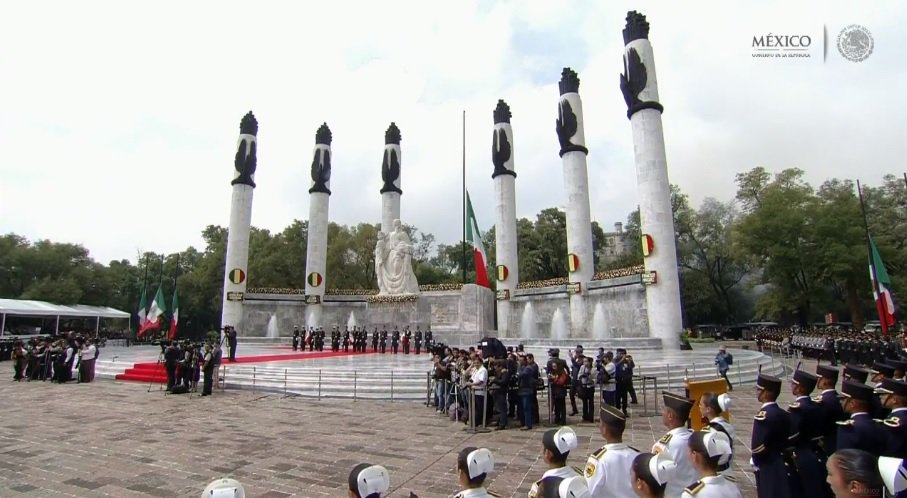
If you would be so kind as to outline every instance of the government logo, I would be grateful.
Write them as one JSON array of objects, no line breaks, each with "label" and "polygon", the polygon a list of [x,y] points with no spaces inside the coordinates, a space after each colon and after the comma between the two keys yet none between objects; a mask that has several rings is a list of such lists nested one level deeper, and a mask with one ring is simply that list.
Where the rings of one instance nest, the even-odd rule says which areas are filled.
[{"label": "government logo", "polygon": [[842,29],[837,38],[837,48],[841,55],[846,59],[853,62],[860,62],[866,59],[872,54],[874,46],[874,40],[869,30],[863,26],[854,24]]}]

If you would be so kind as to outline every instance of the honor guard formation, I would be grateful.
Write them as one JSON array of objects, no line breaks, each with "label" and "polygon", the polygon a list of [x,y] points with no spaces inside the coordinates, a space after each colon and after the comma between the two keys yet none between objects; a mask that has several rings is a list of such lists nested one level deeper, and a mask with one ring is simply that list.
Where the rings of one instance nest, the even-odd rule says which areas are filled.
[{"label": "honor guard formation", "polygon": [[[341,333],[339,326],[334,326],[331,332],[331,352],[357,352],[361,353],[368,352],[369,342],[371,346],[371,352],[387,353],[388,331],[384,328],[379,332],[376,326],[370,336],[364,327],[353,326],[351,330],[347,325]],[[411,348],[414,354],[428,353],[435,345],[430,327],[423,333],[418,325],[413,333],[408,326],[404,327],[402,334],[396,325],[391,336],[391,349],[394,354],[399,353],[399,347],[402,341],[403,354],[411,354]],[[294,329],[292,339],[293,351],[323,351],[326,333],[321,327],[300,330],[298,324]]]}]

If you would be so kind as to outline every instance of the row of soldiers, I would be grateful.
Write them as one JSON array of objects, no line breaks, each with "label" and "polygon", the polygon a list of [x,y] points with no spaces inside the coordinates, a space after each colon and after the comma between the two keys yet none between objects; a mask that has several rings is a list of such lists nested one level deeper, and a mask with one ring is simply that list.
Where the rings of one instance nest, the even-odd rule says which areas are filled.
[{"label": "row of soldiers", "polygon": [[[411,331],[407,325],[401,332],[396,325],[391,334],[384,328],[379,332],[376,326],[371,336],[371,344],[372,352],[386,353],[389,338],[393,354],[397,354],[402,344],[403,354],[409,354],[413,344],[415,354],[421,354],[424,346],[424,352],[428,353],[434,345],[433,335],[430,327],[423,333],[418,325],[415,332]],[[366,352],[369,339],[367,329],[354,326],[352,330],[347,326],[342,333],[337,325],[331,330],[331,352],[349,352],[351,348],[355,352]],[[295,325],[292,339],[293,351],[297,351],[301,347],[304,352],[308,346],[309,351],[323,351],[325,336],[325,331],[321,327],[310,329],[309,333],[302,332]]]},{"label": "row of soldiers", "polygon": [[760,351],[770,348],[792,353],[796,349],[804,356],[826,360],[836,366],[838,362],[867,365],[894,356],[904,347],[905,336],[884,336],[879,333],[812,329],[798,331],[775,329],[767,329],[757,333],[756,342]]}]

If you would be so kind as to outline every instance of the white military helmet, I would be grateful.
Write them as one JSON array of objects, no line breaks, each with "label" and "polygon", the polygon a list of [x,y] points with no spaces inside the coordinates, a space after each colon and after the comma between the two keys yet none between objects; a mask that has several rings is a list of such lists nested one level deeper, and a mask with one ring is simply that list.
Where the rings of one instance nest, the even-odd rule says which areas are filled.
[{"label": "white military helmet", "polygon": [[201,498],[245,498],[244,488],[237,480],[228,478],[222,478],[211,482],[204,490],[201,495]]}]

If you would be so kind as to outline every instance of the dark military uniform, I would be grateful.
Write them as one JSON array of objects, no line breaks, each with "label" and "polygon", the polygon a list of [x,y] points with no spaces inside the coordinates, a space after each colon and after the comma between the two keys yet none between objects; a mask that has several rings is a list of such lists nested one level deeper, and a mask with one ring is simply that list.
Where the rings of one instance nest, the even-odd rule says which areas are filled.
[{"label": "dark military uniform", "polygon": [[394,354],[397,354],[400,340],[400,333],[398,330],[394,330],[393,333],[392,337],[391,342],[392,349]]},{"label": "dark military uniform", "polygon": [[325,333],[323,329],[319,329],[317,333],[316,342],[316,348],[319,352],[323,351],[324,341],[325,337]]},{"label": "dark military uniform", "polygon": [[434,345],[432,331],[431,333],[430,327],[429,329],[425,331],[424,336],[426,352],[429,352],[430,350],[433,346]]},{"label": "dark military uniform", "polygon": [[[870,369],[870,373],[872,377],[870,386],[874,388],[880,387],[883,379],[887,378],[889,379],[893,377],[894,367],[883,363],[875,362]],[[877,419],[885,419],[888,415],[890,410],[886,409],[878,396],[874,396],[871,401],[872,407],[870,414]]]},{"label": "dark military uniform", "polygon": [[348,329],[343,333],[342,346],[344,352],[349,352],[350,339],[351,337],[350,332]]},{"label": "dark military uniform", "polygon": [[376,327],[372,335],[372,352],[377,352],[378,349],[379,335],[377,328]]},{"label": "dark military uniform", "polygon": [[[823,417],[822,408],[807,395],[801,395],[790,405],[788,410],[791,422],[791,433],[789,437],[790,443],[795,449],[793,456],[799,478],[799,495],[811,497],[820,497],[826,494],[826,479],[827,475],[824,462],[825,456],[818,445],[822,439],[822,421]],[[792,382],[805,388],[807,392],[812,392],[815,388],[817,376],[798,369],[793,376]]]},{"label": "dark military uniform", "polygon": [[[884,451],[885,445],[884,434],[871,415],[865,412],[857,412],[852,414],[848,420],[838,422],[837,446],[836,451],[844,449],[860,449],[878,456]],[[842,383],[842,393],[846,398],[850,398],[868,403],[874,395],[873,389],[867,385],[847,380]]]},{"label": "dark military uniform", "polygon": [[386,348],[388,336],[388,334],[386,330],[382,330],[381,332],[380,339],[380,349],[381,353],[385,353],[386,352]]},{"label": "dark military uniform", "polygon": [[[907,458],[907,407],[899,407],[893,409],[889,417],[879,422],[879,426],[885,436],[887,443],[885,450],[881,455],[903,459]],[[882,396],[893,395],[907,398],[907,383],[888,379],[884,379],[879,387],[875,388],[875,393]]]},{"label": "dark military uniform", "polygon": [[293,337],[292,342],[292,347],[294,352],[298,350],[298,349],[300,334],[298,327],[294,327]]},{"label": "dark military uniform", "polygon": [[423,339],[421,330],[416,330],[414,338],[415,354],[421,354],[422,343]]},{"label": "dark military uniform", "polygon": [[[848,418],[841,405],[838,393],[833,389],[824,389],[820,395],[812,398],[820,407],[822,415],[821,428],[822,442],[822,446],[825,456],[828,457],[835,452],[837,444],[837,422]],[[837,369],[822,365],[818,365],[816,371],[818,377],[830,380],[833,385],[837,383],[839,373]]]},{"label": "dark military uniform", "polygon": [[[751,443],[753,464],[756,470],[755,474],[757,489],[757,497],[762,498],[787,498],[791,497],[786,466],[782,454],[783,450],[788,446],[790,423],[788,413],[781,409],[776,402],[767,402],[762,405],[761,409],[754,417]],[[757,383],[757,389],[775,392],[780,392],[781,386],[780,379],[760,374]]]}]

